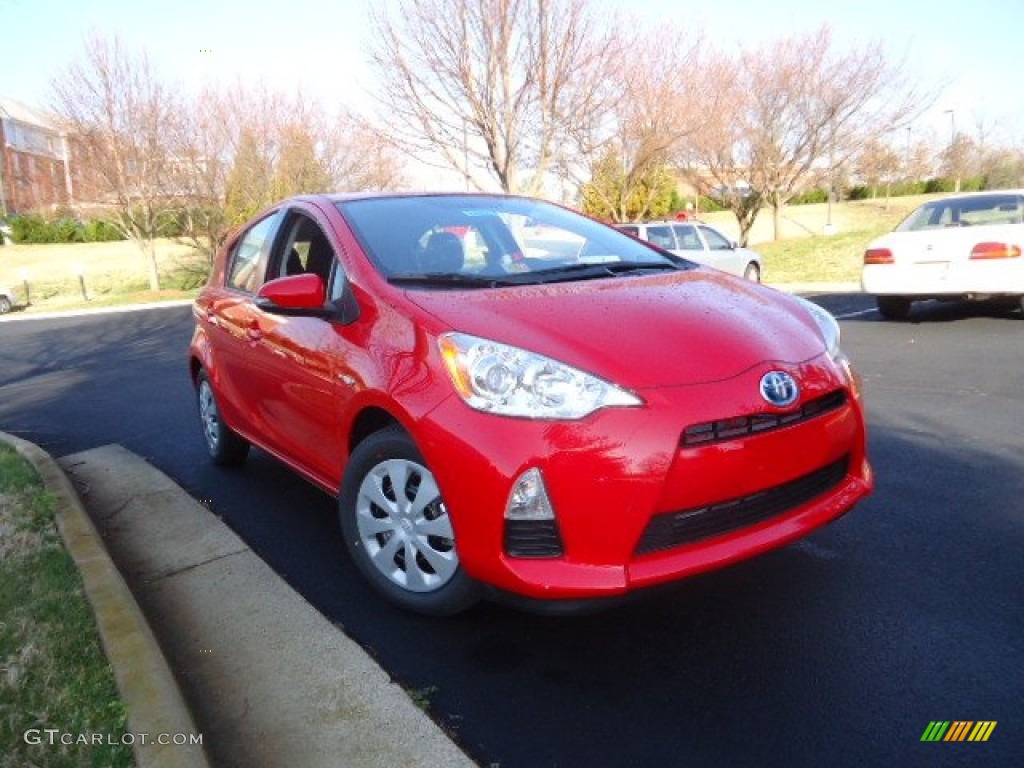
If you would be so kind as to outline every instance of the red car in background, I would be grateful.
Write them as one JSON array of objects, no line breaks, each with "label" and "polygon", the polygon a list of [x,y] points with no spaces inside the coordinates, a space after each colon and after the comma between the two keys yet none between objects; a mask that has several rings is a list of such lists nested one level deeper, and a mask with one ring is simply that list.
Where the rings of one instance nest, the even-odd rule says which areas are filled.
[{"label": "red car in background", "polygon": [[557,205],[499,194],[303,196],[276,204],[238,232],[221,250],[208,284],[196,301],[190,364],[206,446],[215,463],[238,464],[255,443],[337,498],[345,544],[358,569],[385,597],[413,611],[444,616],[463,610],[485,595],[505,595],[558,607],[627,593],[726,565],[792,541],[843,514],[872,489],[861,397],[832,316],[814,304],[695,264]]}]

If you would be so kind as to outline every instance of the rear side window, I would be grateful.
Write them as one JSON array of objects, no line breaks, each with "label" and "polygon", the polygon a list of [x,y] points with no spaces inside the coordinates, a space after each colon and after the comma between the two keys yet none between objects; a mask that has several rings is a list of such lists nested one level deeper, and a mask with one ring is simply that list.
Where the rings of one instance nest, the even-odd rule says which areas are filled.
[{"label": "rear side window", "polygon": [[679,247],[684,250],[703,250],[704,246],[697,234],[695,227],[688,225],[678,225],[674,227],[676,236],[679,242]]},{"label": "rear side window", "polygon": [[275,213],[256,224],[239,239],[232,253],[227,281],[229,287],[252,293],[256,291],[260,283],[260,262],[268,240],[275,233],[278,217]]},{"label": "rear side window", "polygon": [[664,249],[674,249],[676,246],[670,226],[647,226],[647,240],[652,243]]},{"label": "rear side window", "polygon": [[732,248],[730,241],[716,231],[706,226],[701,226],[700,229],[707,242],[710,250],[729,250]]}]

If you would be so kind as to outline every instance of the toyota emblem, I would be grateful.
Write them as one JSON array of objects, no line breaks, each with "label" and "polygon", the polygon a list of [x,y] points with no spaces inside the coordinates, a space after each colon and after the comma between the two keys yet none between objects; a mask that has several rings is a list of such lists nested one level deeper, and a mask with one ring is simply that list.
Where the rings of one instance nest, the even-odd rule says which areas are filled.
[{"label": "toyota emblem", "polygon": [[782,408],[792,405],[799,397],[799,387],[792,375],[782,371],[771,371],[763,376],[760,381],[760,391],[763,398],[771,405]]}]

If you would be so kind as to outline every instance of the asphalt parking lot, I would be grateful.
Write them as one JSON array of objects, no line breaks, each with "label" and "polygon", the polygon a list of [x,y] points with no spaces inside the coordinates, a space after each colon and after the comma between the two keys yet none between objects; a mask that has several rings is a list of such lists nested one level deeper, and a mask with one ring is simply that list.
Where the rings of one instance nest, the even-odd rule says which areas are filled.
[{"label": "asphalt parking lot", "polygon": [[[870,455],[878,477],[878,492],[844,518],[794,545],[732,568],[653,592],[620,609],[584,617],[553,620],[487,604],[453,620],[430,620],[401,613],[384,604],[362,584],[340,545],[333,501],[258,451],[242,471],[227,472],[208,465],[195,420],[184,362],[192,318],[187,308],[74,318],[0,323],[0,428],[37,443],[57,457],[116,441],[147,458],[215,511],[292,586],[374,655],[395,679],[422,696],[432,713],[482,766],[1010,765],[1024,754],[1024,616],[1020,600],[1024,576],[1024,322],[1019,313],[967,305],[924,305],[909,323],[882,323],[864,296],[814,297],[842,319],[845,348],[862,375],[869,413]],[[987,743],[921,743],[921,735],[933,720],[992,720],[998,723]]]}]

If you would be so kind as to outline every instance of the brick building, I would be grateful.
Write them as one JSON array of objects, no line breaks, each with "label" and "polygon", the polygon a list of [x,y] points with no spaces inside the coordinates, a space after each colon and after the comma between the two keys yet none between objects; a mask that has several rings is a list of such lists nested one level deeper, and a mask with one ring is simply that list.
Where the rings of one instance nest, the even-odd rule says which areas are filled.
[{"label": "brick building", "polygon": [[71,205],[73,198],[73,183],[68,161],[69,150],[67,138],[59,129],[54,118],[41,111],[10,99],[0,97],[0,193],[0,213],[44,212]]}]

